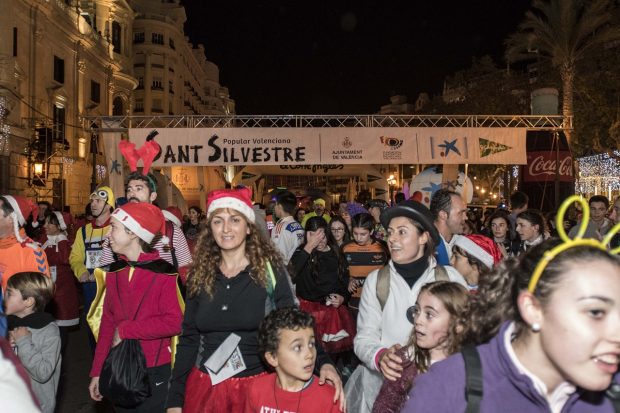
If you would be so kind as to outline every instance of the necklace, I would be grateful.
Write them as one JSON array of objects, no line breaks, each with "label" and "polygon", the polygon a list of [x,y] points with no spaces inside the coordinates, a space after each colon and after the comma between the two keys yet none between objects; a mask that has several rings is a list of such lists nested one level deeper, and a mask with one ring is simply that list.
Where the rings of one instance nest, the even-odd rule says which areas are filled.
[{"label": "necklace", "polygon": [[[303,386],[299,391],[299,396],[297,406],[295,413],[299,413],[300,404],[302,396],[303,391],[308,387],[309,387],[312,382],[314,377],[311,377]],[[276,383],[278,379],[276,378],[274,381],[273,393],[277,411],[280,412],[276,395]]]}]

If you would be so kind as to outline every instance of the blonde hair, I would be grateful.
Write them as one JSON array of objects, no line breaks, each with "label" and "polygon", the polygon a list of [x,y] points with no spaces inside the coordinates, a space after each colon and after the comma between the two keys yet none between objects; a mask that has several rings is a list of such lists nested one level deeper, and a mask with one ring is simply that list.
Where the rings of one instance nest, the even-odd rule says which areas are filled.
[{"label": "blonde hair", "polygon": [[44,311],[46,305],[53,299],[55,290],[54,284],[51,278],[39,272],[20,272],[13,275],[8,279],[7,288],[11,288],[20,292],[23,299],[33,298],[35,302],[34,309],[35,312],[40,312]]},{"label": "blonde hair", "polygon": [[189,297],[193,297],[201,293],[205,293],[212,299],[214,292],[215,279],[222,259],[221,250],[216,241],[211,228],[212,221],[217,212],[224,211],[245,218],[250,233],[246,236],[245,245],[245,254],[249,261],[250,276],[255,283],[266,288],[268,283],[267,262],[271,263],[272,268],[285,268],[280,254],[272,243],[265,240],[262,236],[258,228],[253,222],[249,222],[244,215],[235,210],[227,208],[221,208],[211,212],[203,229],[198,238],[193,257],[193,263],[188,275],[187,292]]}]

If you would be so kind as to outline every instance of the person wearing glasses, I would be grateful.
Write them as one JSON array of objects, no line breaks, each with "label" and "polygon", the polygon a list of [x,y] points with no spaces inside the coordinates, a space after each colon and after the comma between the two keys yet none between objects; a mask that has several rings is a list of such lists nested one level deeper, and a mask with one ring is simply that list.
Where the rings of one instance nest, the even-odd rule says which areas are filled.
[{"label": "person wearing glasses", "polygon": [[332,218],[329,224],[328,228],[337,244],[339,248],[341,248],[348,243],[351,239],[349,230],[346,223],[342,217],[337,215]]}]

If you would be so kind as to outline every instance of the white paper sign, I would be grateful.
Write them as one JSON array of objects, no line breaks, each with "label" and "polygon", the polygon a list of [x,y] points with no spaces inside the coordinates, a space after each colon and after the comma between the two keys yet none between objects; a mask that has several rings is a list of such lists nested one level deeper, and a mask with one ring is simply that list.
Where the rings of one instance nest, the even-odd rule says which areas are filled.
[{"label": "white paper sign", "polygon": [[240,350],[238,347],[241,337],[232,332],[209,358],[204,365],[210,376],[212,384],[215,385],[247,369]]}]

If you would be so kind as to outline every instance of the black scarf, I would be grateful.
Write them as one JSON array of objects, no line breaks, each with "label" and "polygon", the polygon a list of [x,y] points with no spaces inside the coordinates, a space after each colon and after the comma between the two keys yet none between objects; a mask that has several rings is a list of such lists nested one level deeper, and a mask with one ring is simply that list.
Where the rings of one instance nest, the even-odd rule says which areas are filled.
[{"label": "black scarf", "polygon": [[414,285],[423,274],[429,266],[429,261],[428,257],[424,256],[410,263],[400,264],[393,262],[394,267],[399,275],[400,274],[407,283],[410,288]]},{"label": "black scarf", "polygon": [[22,318],[12,315],[7,315],[8,330],[12,330],[18,327],[27,327],[35,329],[39,329],[43,328],[55,320],[51,314],[43,312],[36,312],[26,316]]}]

